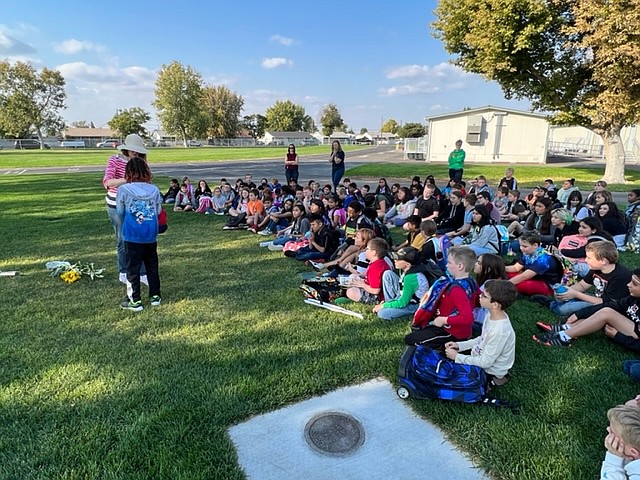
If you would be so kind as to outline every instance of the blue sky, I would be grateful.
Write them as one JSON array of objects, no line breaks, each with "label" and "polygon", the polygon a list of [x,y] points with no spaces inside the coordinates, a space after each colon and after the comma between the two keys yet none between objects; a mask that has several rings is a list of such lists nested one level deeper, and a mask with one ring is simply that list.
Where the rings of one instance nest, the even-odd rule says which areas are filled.
[{"label": "blue sky", "polygon": [[497,85],[462,71],[448,63],[450,58],[439,41],[433,38],[429,27],[437,1],[422,0],[351,2],[328,0],[317,2],[280,0],[276,2],[183,0],[179,2],[119,1],[105,2],[67,1],[58,8],[43,6],[41,1],[26,0],[4,9],[0,22],[0,59],[31,61],[38,68],[45,66],[60,70],[67,82],[68,108],[63,114],[66,121],[87,120],[101,127],[120,109],[140,106],[152,114],[151,128],[158,126],[153,107],[154,83],[160,66],[176,60],[197,70],[209,85],[223,84],[244,97],[245,103],[243,114],[262,113],[277,100],[289,100],[302,105],[317,122],[322,105],[335,102],[347,124],[357,132],[362,127],[377,130],[384,119],[393,118],[400,123],[419,122],[432,115],[487,105],[527,109],[528,102],[507,101]]}]

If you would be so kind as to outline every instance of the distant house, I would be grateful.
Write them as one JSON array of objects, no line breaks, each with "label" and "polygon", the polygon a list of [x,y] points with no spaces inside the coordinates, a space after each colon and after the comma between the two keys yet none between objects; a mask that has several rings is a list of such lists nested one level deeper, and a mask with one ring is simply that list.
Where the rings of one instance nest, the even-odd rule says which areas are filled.
[{"label": "distant house", "polygon": [[394,144],[397,139],[398,138],[396,134],[388,132],[381,132],[367,132],[371,137],[374,143],[380,145]]},{"label": "distant house", "polygon": [[455,148],[455,142],[459,139],[463,141],[463,148],[466,153],[466,160],[470,162],[541,163],[546,163],[547,146],[549,127],[547,115],[491,106],[478,108],[428,117],[428,128],[429,134],[426,146],[425,159],[429,162],[447,162],[449,153]]},{"label": "distant house", "polygon": [[331,134],[332,135],[326,136],[323,135],[319,132],[314,135],[322,144],[329,144],[336,140],[343,144],[350,144],[354,141],[355,135],[340,131],[336,131]]},{"label": "distant house", "polygon": [[73,127],[69,127],[62,131],[62,136],[64,141],[83,141],[87,147],[95,147],[97,143],[98,143],[111,138],[120,139],[116,132],[108,128]]},{"label": "distant house", "polygon": [[285,132],[265,131],[264,135],[260,140],[266,145],[273,145],[284,146],[289,144],[300,145],[314,145],[318,144],[318,140],[308,132]]},{"label": "distant house", "polygon": [[364,132],[366,133],[355,135],[353,142],[353,143],[358,144],[373,144],[374,142],[373,136],[367,132]]}]

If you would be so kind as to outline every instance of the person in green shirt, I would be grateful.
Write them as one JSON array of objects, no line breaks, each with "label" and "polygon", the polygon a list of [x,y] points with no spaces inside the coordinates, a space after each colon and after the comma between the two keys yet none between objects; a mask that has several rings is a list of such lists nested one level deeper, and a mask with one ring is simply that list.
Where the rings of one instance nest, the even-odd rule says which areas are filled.
[{"label": "person in green shirt", "polygon": [[388,320],[413,315],[417,309],[422,298],[428,291],[429,285],[424,272],[426,267],[420,264],[420,254],[418,250],[412,247],[404,247],[391,254],[394,260],[394,265],[400,272],[400,277],[394,272],[390,270],[384,272],[382,280],[385,300],[376,305],[373,309],[380,319]]},{"label": "person in green shirt", "polygon": [[450,153],[448,158],[449,174],[450,179],[459,182],[462,180],[464,164],[466,154],[462,147],[462,140],[455,141],[455,149]]}]

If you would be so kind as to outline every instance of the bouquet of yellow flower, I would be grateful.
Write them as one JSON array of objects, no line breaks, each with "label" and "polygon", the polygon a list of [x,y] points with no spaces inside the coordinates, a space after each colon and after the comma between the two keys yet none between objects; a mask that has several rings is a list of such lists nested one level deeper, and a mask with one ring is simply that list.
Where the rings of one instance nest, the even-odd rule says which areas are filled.
[{"label": "bouquet of yellow flower", "polygon": [[84,275],[88,275],[93,280],[96,278],[103,278],[104,268],[96,268],[93,263],[85,263],[79,262],[72,264],[66,260],[64,261],[50,261],[45,264],[45,268],[51,271],[51,276],[59,276],[65,283],[72,283],[80,279]]}]

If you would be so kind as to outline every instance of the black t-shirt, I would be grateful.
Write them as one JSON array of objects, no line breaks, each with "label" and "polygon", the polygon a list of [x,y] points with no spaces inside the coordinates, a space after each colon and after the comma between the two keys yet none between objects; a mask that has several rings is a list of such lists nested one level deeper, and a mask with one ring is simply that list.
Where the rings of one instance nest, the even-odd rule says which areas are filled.
[{"label": "black t-shirt", "polygon": [[631,280],[632,273],[628,268],[618,263],[612,272],[605,274],[599,271],[590,270],[584,278],[585,282],[594,286],[595,292],[595,296],[602,299],[604,303],[614,300],[621,299],[629,295],[627,285]]},{"label": "black t-shirt", "polygon": [[430,216],[436,211],[438,211],[439,207],[439,203],[437,199],[432,196],[428,200],[421,196],[418,200],[415,208],[419,209],[418,210],[418,214],[421,218],[425,218]]},{"label": "black t-shirt", "polygon": [[340,159],[342,161],[338,163],[337,164],[333,158],[331,162],[332,166],[332,170],[336,170],[344,168],[344,165],[345,155],[344,151],[340,151],[336,152],[335,157]]}]

